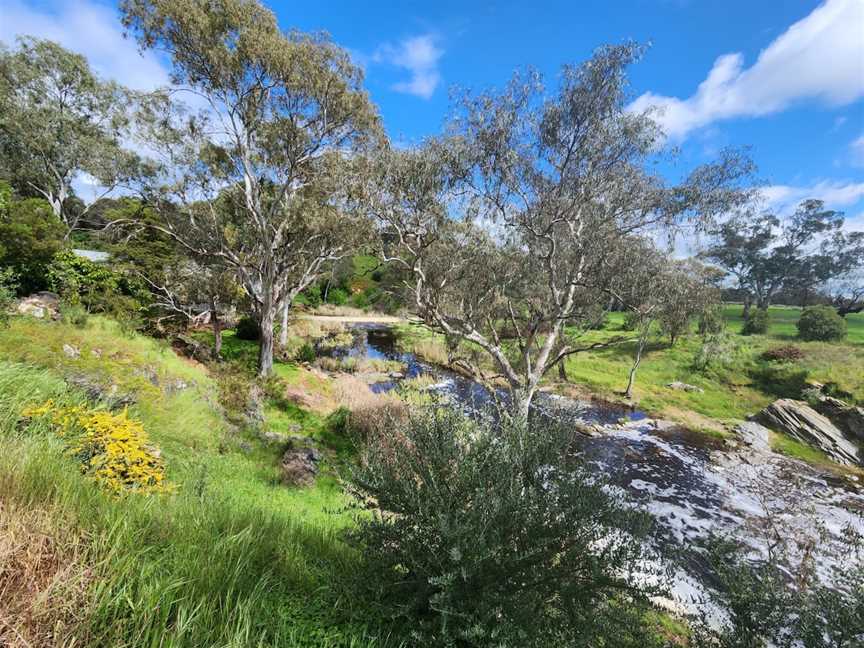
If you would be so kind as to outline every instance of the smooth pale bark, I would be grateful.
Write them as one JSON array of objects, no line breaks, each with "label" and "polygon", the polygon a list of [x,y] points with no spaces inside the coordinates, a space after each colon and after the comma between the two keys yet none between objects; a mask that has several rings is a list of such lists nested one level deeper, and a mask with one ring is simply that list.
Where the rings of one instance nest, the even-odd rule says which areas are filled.
[{"label": "smooth pale bark", "polygon": [[258,322],[260,330],[260,335],[258,365],[258,375],[264,377],[268,376],[272,373],[273,367],[274,335],[274,324],[277,307],[265,297],[265,302],[262,306]]},{"label": "smooth pale bark", "polygon": [[632,398],[633,389],[635,382],[636,374],[640,364],[645,344],[645,337],[640,337],[637,347],[637,350],[633,365],[631,367],[628,378],[628,382],[624,396],[629,399]]},{"label": "smooth pale bark", "polygon": [[221,352],[222,344],[222,331],[221,322],[218,315],[218,310],[215,301],[211,299],[211,323],[214,335],[214,345],[213,349],[214,355],[218,358]]},{"label": "smooth pale bark", "polygon": [[288,338],[288,319],[290,305],[287,300],[282,306],[281,313],[281,324],[279,342],[280,346],[284,348],[287,344]]}]

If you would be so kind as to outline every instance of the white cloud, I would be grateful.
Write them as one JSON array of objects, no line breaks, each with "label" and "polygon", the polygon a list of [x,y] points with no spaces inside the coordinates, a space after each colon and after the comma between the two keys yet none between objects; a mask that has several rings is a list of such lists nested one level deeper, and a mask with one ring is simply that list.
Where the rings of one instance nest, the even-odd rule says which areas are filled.
[{"label": "white cloud", "polygon": [[139,90],[150,90],[168,83],[168,73],[151,51],[141,56],[133,40],[123,38],[122,27],[115,9],[91,0],[52,0],[47,6],[37,7],[15,0],[1,0],[0,5],[0,40],[11,46],[18,35],[31,35],[56,41],[68,49],[86,56],[91,65],[100,76],[116,80],[131,88]]},{"label": "white cloud", "polygon": [[[823,200],[827,208],[842,210],[849,207],[854,207],[864,200],[864,182],[845,182],[825,180],[808,186],[772,185],[761,188],[761,196],[765,202],[766,208],[781,216],[787,216],[791,214],[802,200],[813,198]],[[845,229],[861,229],[860,217],[864,214],[860,214],[846,219]]]},{"label": "white cloud", "polygon": [[799,101],[817,100],[833,106],[847,105],[864,95],[864,2],[860,0],[828,0],[805,18],[794,24],[765,48],[751,67],[745,69],[743,55],[739,53],[726,54],[717,58],[707,77],[699,86],[695,94],[686,99],[645,93],[633,102],[629,108],[639,111],[655,106],[660,113],[658,118],[670,139],[681,140],[692,131],[718,120],[740,117],[754,117],[778,112]]},{"label": "white cloud", "polygon": [[397,45],[387,44],[380,46],[371,59],[375,62],[384,62],[408,70],[411,74],[410,80],[397,83],[392,86],[394,90],[427,99],[431,97],[441,80],[441,76],[437,68],[438,62],[444,52],[437,46],[435,37],[429,34],[406,38]]}]

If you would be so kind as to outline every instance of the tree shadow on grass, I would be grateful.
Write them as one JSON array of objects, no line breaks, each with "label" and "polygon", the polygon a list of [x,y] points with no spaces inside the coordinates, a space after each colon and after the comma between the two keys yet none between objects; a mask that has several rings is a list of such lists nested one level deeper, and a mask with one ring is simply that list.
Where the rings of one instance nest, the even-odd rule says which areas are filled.
[{"label": "tree shadow on grass", "polygon": [[762,366],[752,369],[748,373],[753,382],[754,387],[767,394],[780,398],[787,398],[800,399],[807,384],[808,371],[792,364],[784,363],[785,364]]}]

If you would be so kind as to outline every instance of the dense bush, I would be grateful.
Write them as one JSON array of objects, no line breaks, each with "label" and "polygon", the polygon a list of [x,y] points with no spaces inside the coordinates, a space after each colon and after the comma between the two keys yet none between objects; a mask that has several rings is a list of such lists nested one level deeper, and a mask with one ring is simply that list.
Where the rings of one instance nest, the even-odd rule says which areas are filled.
[{"label": "dense bush", "polygon": [[650,646],[650,639],[641,627],[648,590],[637,585],[633,575],[647,557],[643,540],[649,530],[649,518],[626,507],[618,495],[606,490],[569,452],[570,435],[562,428],[474,423],[447,409],[430,408],[370,440],[350,478],[350,490],[362,501],[375,501],[378,509],[373,515],[360,515],[349,537],[368,560],[364,585],[369,588],[368,599],[379,602],[382,614],[402,623],[416,646],[586,646],[609,645],[599,637],[616,637],[615,646]]},{"label": "dense bush", "polygon": [[844,339],[847,333],[847,322],[831,306],[812,306],[804,309],[797,324],[800,339],[810,341],[836,341]]},{"label": "dense bush", "polygon": [[744,335],[767,334],[770,323],[770,317],[767,309],[760,309],[751,310],[743,325],[742,334]]},{"label": "dense bush", "polygon": [[260,337],[260,329],[258,323],[252,318],[248,316],[243,316],[238,321],[235,327],[235,335],[238,339],[250,341],[257,341]]},{"label": "dense bush", "polygon": [[692,369],[703,373],[713,370],[720,370],[734,362],[740,351],[735,339],[726,332],[705,335],[703,341],[692,360]]},{"label": "dense bush", "polygon": [[107,310],[106,305],[110,299],[119,293],[121,278],[108,267],[77,255],[70,250],[62,250],[55,255],[48,270],[48,282],[51,289],[58,293],[69,303],[83,305],[89,310],[101,311]]},{"label": "dense bush", "polygon": [[327,294],[327,303],[338,305],[345,305],[348,300],[348,293],[343,289],[339,287],[335,287],[330,289]]},{"label": "dense bush", "polygon": [[82,472],[93,478],[101,485],[117,494],[132,491],[151,493],[167,491],[164,461],[156,450],[149,445],[149,439],[141,423],[134,419],[129,418],[126,409],[117,414],[104,410],[92,409],[84,405],[58,406],[50,400],[39,406],[26,409],[22,414],[29,418],[47,418],[58,435],[66,442],[68,453],[80,462]]},{"label": "dense bush", "polygon": [[295,355],[295,361],[309,363],[314,362],[316,358],[316,351],[312,344],[307,342],[300,346]]},{"label": "dense bush", "polygon": [[804,353],[800,348],[792,345],[786,345],[767,350],[762,354],[762,358],[769,361],[793,362],[804,358]]},{"label": "dense bush", "polygon": [[16,201],[12,196],[8,186],[0,182],[0,266],[12,268],[18,279],[18,288],[23,295],[48,288],[48,268],[54,256],[64,245],[64,227],[54,215],[50,205],[44,200],[34,198]]},{"label": "dense bush", "polygon": [[722,304],[716,304],[708,307],[701,312],[698,322],[698,332],[700,336],[705,336],[711,334],[717,334],[725,330],[726,322],[724,316]]},{"label": "dense bush", "polygon": [[60,318],[64,323],[70,324],[78,328],[84,328],[88,320],[88,312],[84,307],[78,304],[61,303],[59,310]]},{"label": "dense bush", "polygon": [[0,326],[6,326],[8,323],[9,312],[14,304],[17,286],[17,281],[11,268],[0,269]]}]

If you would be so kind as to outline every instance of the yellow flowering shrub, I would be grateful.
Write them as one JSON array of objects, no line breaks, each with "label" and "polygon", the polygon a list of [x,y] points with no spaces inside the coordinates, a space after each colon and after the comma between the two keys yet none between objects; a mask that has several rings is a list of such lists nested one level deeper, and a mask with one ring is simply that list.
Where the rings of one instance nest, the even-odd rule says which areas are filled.
[{"label": "yellow flowering shrub", "polygon": [[152,493],[169,490],[165,478],[165,465],[157,450],[148,444],[148,437],[140,421],[129,418],[126,408],[118,414],[103,410],[92,409],[82,405],[58,407],[50,400],[42,405],[26,409],[22,414],[29,418],[47,417],[58,434],[67,442],[69,453],[81,461],[83,473],[90,475],[101,484],[117,494],[129,491]]}]

